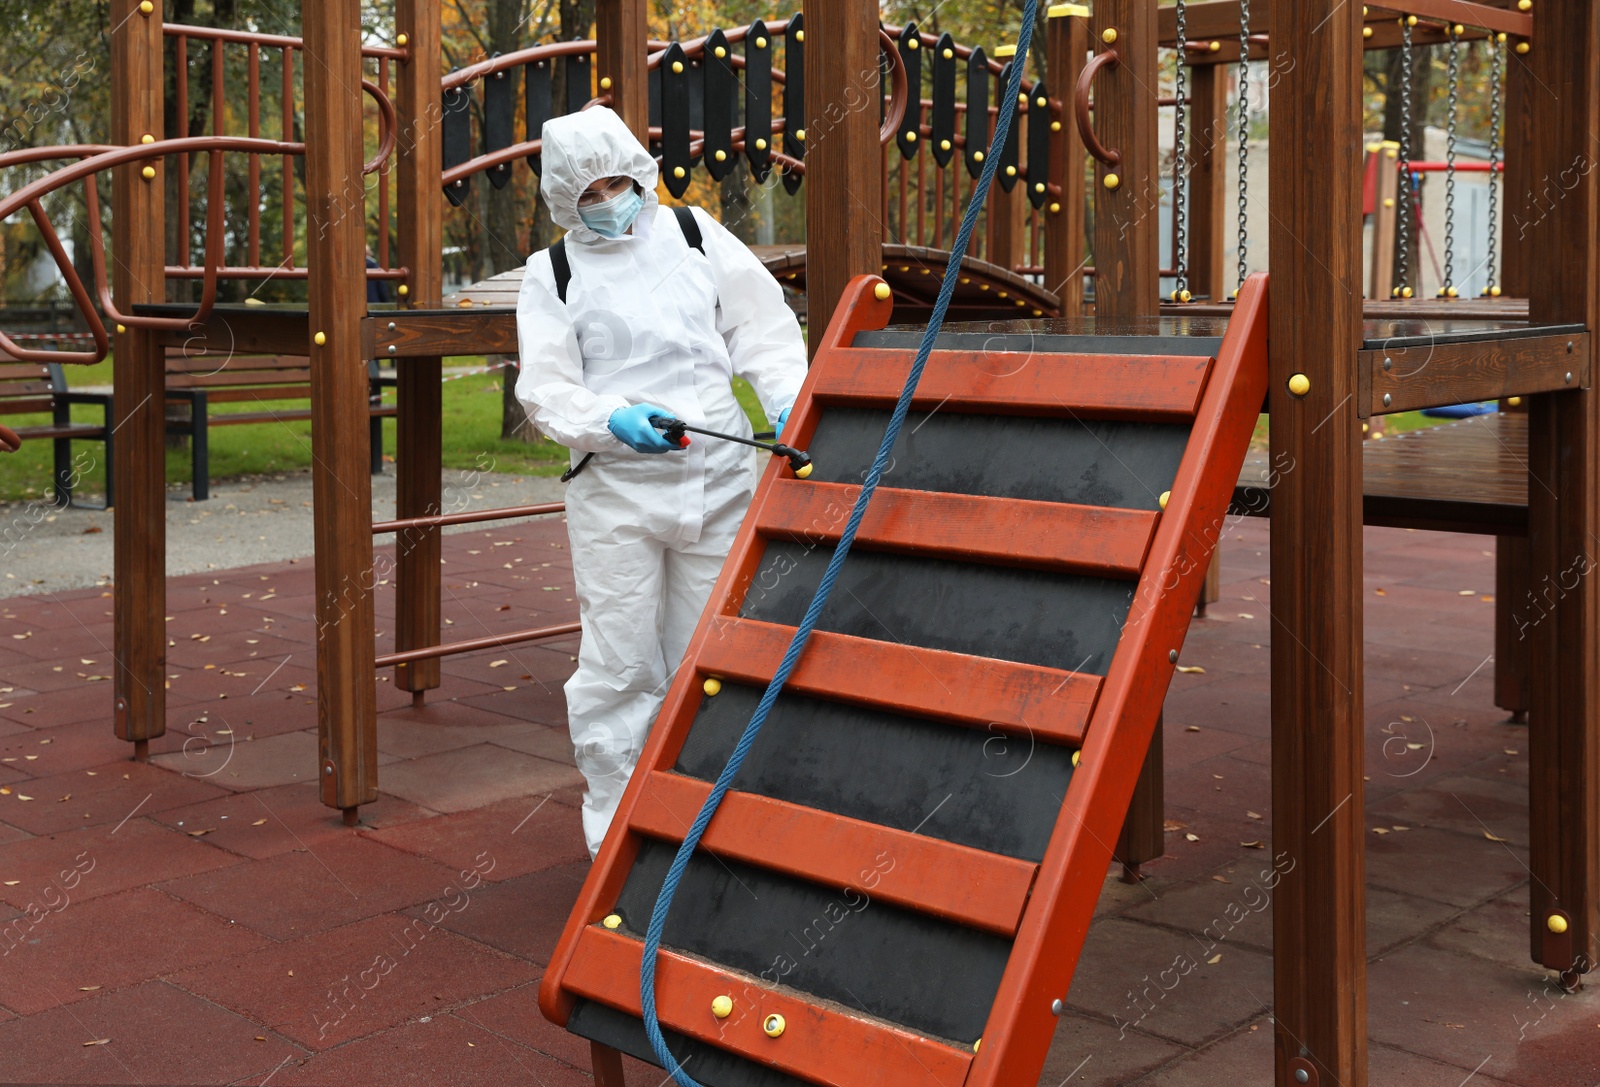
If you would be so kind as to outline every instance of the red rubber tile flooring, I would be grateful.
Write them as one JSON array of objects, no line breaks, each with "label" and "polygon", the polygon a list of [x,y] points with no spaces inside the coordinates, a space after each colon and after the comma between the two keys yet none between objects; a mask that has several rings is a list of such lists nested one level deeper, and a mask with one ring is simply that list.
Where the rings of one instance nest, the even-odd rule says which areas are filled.
[{"label": "red rubber tile flooring", "polygon": [[[422,707],[380,682],[380,798],[351,830],[317,800],[311,563],[298,561],[173,579],[169,595],[169,729],[142,766],[111,733],[110,598],[100,590],[4,600],[0,610],[0,1083],[559,1085],[590,1083],[586,1045],[538,1016],[536,986],[587,867],[560,685],[572,667],[573,639],[446,659],[443,684]],[[1566,996],[1526,957],[1527,733],[1492,705],[1493,542],[1486,538],[1370,529],[1366,538],[1369,1077],[1373,1085],[1588,1087],[1600,1082],[1600,1006],[1589,991]],[[1223,542],[1223,597],[1193,629],[1172,687],[1165,716],[1167,851],[1135,886],[1110,873],[1041,1085],[1243,1085],[1271,1082],[1272,905],[1256,888],[1271,859],[1267,650],[1272,633],[1265,524],[1234,524]],[[575,613],[563,527],[550,522],[449,537],[444,541],[446,637],[467,637],[570,619]],[[391,645],[393,599],[379,587],[379,648]],[[1199,964],[1169,989],[1153,978],[1186,955]],[[656,1087],[663,1073],[629,1062],[629,1084]]]}]

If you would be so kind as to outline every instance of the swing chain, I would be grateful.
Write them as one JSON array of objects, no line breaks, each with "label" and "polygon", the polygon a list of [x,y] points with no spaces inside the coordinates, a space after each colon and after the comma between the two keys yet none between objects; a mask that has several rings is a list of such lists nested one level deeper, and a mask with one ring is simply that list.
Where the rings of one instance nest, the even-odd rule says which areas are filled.
[{"label": "swing chain", "polygon": [[1399,185],[1399,211],[1396,244],[1397,285],[1393,289],[1394,297],[1410,297],[1409,278],[1409,251],[1412,214],[1411,149],[1412,105],[1412,91],[1414,56],[1410,18],[1402,16],[1400,20],[1402,29],[1402,73],[1400,93],[1401,109],[1399,168],[1401,175]]},{"label": "swing chain", "polygon": [[1238,288],[1241,289],[1248,273],[1248,155],[1250,111],[1248,98],[1250,15],[1249,0],[1240,0],[1241,29],[1240,36],[1241,55],[1239,64],[1238,177]]},{"label": "swing chain", "polygon": [[1490,131],[1488,193],[1488,233],[1487,284],[1483,294],[1487,296],[1498,296],[1500,292],[1496,272],[1496,246],[1497,236],[1499,165],[1503,158],[1502,139],[1502,79],[1505,44],[1503,36],[1495,35],[1490,38],[1491,70]]},{"label": "swing chain", "polygon": [[1173,302],[1188,302],[1192,297],[1188,289],[1187,196],[1186,100],[1187,96],[1186,25],[1186,0],[1177,0],[1175,12],[1176,22],[1176,108],[1174,138],[1175,164],[1174,168],[1175,250],[1176,288],[1171,297]]},{"label": "swing chain", "polygon": [[1457,115],[1459,100],[1459,79],[1460,71],[1459,50],[1460,42],[1457,25],[1451,25],[1449,32],[1448,65],[1448,110],[1446,122],[1447,133],[1445,215],[1445,243],[1443,283],[1439,291],[1440,297],[1453,298],[1458,294],[1454,279],[1457,138]]}]

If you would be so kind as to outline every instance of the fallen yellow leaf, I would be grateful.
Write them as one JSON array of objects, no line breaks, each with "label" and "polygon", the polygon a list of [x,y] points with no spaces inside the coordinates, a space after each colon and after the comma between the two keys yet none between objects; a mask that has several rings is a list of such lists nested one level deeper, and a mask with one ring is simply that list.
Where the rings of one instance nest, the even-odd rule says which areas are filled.
[{"label": "fallen yellow leaf", "polygon": [[1223,955],[1219,953],[1207,960],[1207,963],[1213,965],[1219,963]]},{"label": "fallen yellow leaf", "polygon": [[1184,674],[1206,674],[1206,670],[1202,667],[1198,666],[1179,666],[1177,669],[1178,672]]},{"label": "fallen yellow leaf", "polygon": [[253,826],[259,826],[264,824],[268,821],[264,818],[258,820],[251,824]]},{"label": "fallen yellow leaf", "polygon": [[83,1043],[84,1047],[98,1046],[108,1044],[110,1040],[109,1038],[105,1038]]},{"label": "fallen yellow leaf", "polygon": [[1497,836],[1488,831],[1485,831],[1485,838],[1494,842],[1503,843],[1507,841],[1507,839]]}]

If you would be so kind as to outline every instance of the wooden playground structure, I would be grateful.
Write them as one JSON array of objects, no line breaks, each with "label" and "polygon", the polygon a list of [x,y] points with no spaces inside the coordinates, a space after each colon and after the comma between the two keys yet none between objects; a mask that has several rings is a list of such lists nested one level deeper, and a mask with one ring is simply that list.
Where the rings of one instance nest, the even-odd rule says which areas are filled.
[{"label": "wooden playground structure", "polygon": [[[1066,551],[1051,561],[1142,582],[1184,553],[1210,559],[1219,494],[1272,522],[1272,855],[1294,861],[1274,887],[1276,1083],[1359,1086],[1367,1082],[1364,904],[1362,526],[1372,522],[1497,536],[1497,703],[1528,718],[1531,765],[1530,956],[1574,988],[1593,963],[1600,926],[1600,584],[1600,400],[1591,387],[1592,332],[1600,323],[1600,10],[1582,0],[1403,0],[1364,7],[1331,0],[1100,1],[1051,7],[1042,29],[1045,80],[1025,79],[1015,138],[992,148],[992,117],[1009,59],[914,28],[880,28],[876,7],[842,0],[807,0],[801,13],[676,43],[650,41],[643,0],[598,0],[595,40],[538,45],[443,75],[439,0],[398,0],[390,43],[362,43],[357,0],[306,0],[299,38],[163,24],[161,0],[112,0],[112,142],[4,154],[0,168],[49,161],[56,171],[0,201],[0,216],[31,212],[91,330],[92,349],[43,353],[0,339],[13,358],[91,362],[115,348],[115,732],[140,755],[165,729],[164,379],[168,352],[306,355],[312,388],[321,798],[351,821],[378,796],[375,682],[382,667],[418,699],[440,684],[441,656],[575,632],[576,623],[443,644],[438,535],[445,524],[560,512],[560,505],[441,515],[441,359],[452,354],[515,353],[514,276],[445,295],[441,251],[447,201],[538,154],[537,125],[552,113],[550,69],[565,64],[566,111],[607,103],[660,155],[668,191],[738,155],[807,199],[807,245],[761,254],[780,282],[805,292],[812,353],[830,352],[795,420],[809,437],[832,406],[881,400],[858,337],[880,335],[884,359],[909,356],[865,275],[888,284],[896,322],[925,320],[961,210],[988,154],[1001,156],[977,252],[968,253],[952,316],[1037,339],[1040,357],[1205,357],[1212,373],[1257,368],[1271,422],[1267,455],[1199,453],[1160,503],[1122,526],[1140,546],[1097,565]],[[1060,826],[1047,851],[1025,859],[788,808],[747,794],[751,824],[793,817],[855,858],[893,847],[909,869],[959,871],[1011,898],[963,901],[947,875],[901,903],[1013,940],[989,1015],[971,1035],[839,1014],[784,989],[793,1052],[774,1057],[772,1030],[725,1033],[685,998],[663,1001],[662,1022],[703,1044],[781,1069],[791,1083],[919,1083],[917,1064],[970,1084],[1022,1084],[1036,1077],[1100,883],[1091,868],[1114,851]],[[1366,298],[1362,55],[1429,44],[1492,49],[1503,94],[1503,263],[1486,298],[1413,298],[1403,272],[1384,299]],[[633,918],[610,920],[643,839],[675,841],[659,811],[692,818],[701,794],[670,772],[708,675],[760,681],[762,667],[725,655],[682,670],[622,812],[638,819],[608,841],[547,976],[543,1007],[563,1022],[584,998],[599,1082],[616,1087],[638,995]],[[1088,755],[1092,769],[1065,805],[1132,867],[1161,853],[1159,699],[1130,697],[1134,677],[1162,692],[1184,632],[1173,602],[1199,595],[1198,572],[1187,570],[1117,671],[1098,673],[1078,721],[1056,720],[1053,741]],[[1271,107],[1269,283],[1229,266],[1225,155],[1249,141],[1248,110],[1234,110],[1232,75],[1266,81]],[[371,522],[368,359],[394,360],[398,376],[398,518]],[[179,95],[189,94],[189,46],[210,45],[214,134],[164,138],[167,40],[176,39]],[[1371,421],[1395,412],[1489,400],[1505,409],[1478,431],[1364,442]],[[43,210],[46,195],[86,181],[97,282],[82,283]],[[281,165],[277,194],[250,204],[243,265],[223,262],[223,156],[244,161],[253,192]],[[397,651],[374,653],[373,536],[396,533]],[[167,182],[189,194],[191,159],[206,154],[205,253],[190,254],[190,199],[180,199],[180,252],[164,252]],[[307,302],[254,307],[217,302],[218,279],[304,278]],[[1376,208],[1409,221],[1411,148],[1378,149]],[[1174,250],[1163,254],[1159,111],[1178,106]],[[224,130],[225,50],[242,56],[253,103],[243,135]],[[920,707],[909,683],[894,705],[911,714],[1004,723],[995,702]],[[794,484],[772,465],[754,507],[793,530]],[[710,847],[760,866],[783,838],[729,829]],[[662,984],[707,985],[749,975],[678,955]],[[819,847],[787,858],[788,876],[836,883],[851,876]],[[260,78],[281,71],[286,117],[276,139],[254,105]],[[1011,416],[1055,410],[1037,401],[1004,405],[955,380],[952,395]],[[981,542],[945,539],[923,525],[898,546],[970,554]],[[102,256],[95,177],[112,181],[111,271]],[[781,652],[744,616],[743,644],[753,660]],[[398,304],[361,306],[369,276],[393,283]],[[1161,388],[1076,408],[1103,419]],[[1198,395],[1175,412],[1199,440],[1206,415]],[[1094,698],[1128,715],[1091,732]],[[462,103],[482,93],[485,131],[473,133]],[[1175,56],[1182,77],[1175,101],[1157,92]],[[713,121],[743,90],[742,124]],[[174,300],[173,285],[199,281],[199,300]],[[298,69],[304,140],[292,139]],[[377,270],[363,267],[375,211]],[[517,75],[523,77],[523,138],[516,138]],[[1415,255],[1414,234],[1379,232]],[[281,220],[281,260],[264,230]],[[795,1044],[802,1025],[828,1046]],[[988,557],[1038,565],[1039,554]],[[373,114],[377,148],[362,146]]]}]

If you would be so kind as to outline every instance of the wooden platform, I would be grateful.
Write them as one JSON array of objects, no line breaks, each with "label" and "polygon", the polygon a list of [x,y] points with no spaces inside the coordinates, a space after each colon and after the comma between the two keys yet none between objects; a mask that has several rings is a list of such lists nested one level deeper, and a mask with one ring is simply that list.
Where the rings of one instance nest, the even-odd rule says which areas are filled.
[{"label": "wooden platform", "polygon": [[[1522,413],[1496,413],[1365,442],[1364,447],[1364,522],[1369,525],[1523,537],[1527,532],[1527,415]],[[1270,485],[1293,467],[1281,464],[1275,473],[1267,451],[1251,452],[1240,475],[1231,513],[1265,517],[1271,510]]]}]

